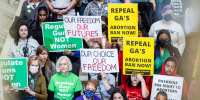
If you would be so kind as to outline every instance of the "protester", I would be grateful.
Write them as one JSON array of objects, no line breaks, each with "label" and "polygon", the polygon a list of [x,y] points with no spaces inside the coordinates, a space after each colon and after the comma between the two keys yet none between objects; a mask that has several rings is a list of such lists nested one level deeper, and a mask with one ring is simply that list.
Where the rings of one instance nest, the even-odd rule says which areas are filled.
[{"label": "protester", "polygon": [[127,96],[126,96],[125,92],[122,88],[118,87],[115,87],[112,92],[111,96],[109,100],[128,100]]},{"label": "protester", "polygon": [[[173,56],[171,56],[167,58],[164,62],[162,68],[162,72],[158,75],[166,75],[171,76],[182,77],[176,74],[178,67],[178,60]],[[183,87],[182,98],[183,100],[187,100],[187,83],[185,79],[184,79],[183,83]]]},{"label": "protester", "polygon": [[95,96],[95,93],[97,89],[98,83],[96,79],[91,79],[87,81],[83,91],[84,95],[81,96],[75,99],[76,100],[101,100],[99,97]]},{"label": "protester", "polygon": [[155,100],[169,100],[167,98],[167,94],[163,91],[161,91],[157,93]]},{"label": "protester", "polygon": [[24,23],[20,23],[17,29],[18,29],[18,31],[17,35],[14,39],[14,43],[11,46],[8,53],[8,57],[13,58],[29,57],[30,56],[35,55],[36,50],[39,45],[37,41],[36,40],[31,38],[31,36],[30,38],[31,34],[29,34],[27,25]]},{"label": "protester", "polygon": [[82,89],[82,85],[80,79],[76,75],[71,72],[68,72],[72,70],[72,66],[71,62],[68,57],[64,56],[61,56],[57,61],[56,65],[56,69],[58,73],[54,74],[51,78],[48,88],[48,90],[52,92],[52,93],[48,94],[51,95],[48,97],[53,98],[55,98],[52,100],[58,100],[62,99],[72,100],[72,99],[74,100],[75,98],[80,96],[80,92]]},{"label": "protester", "polygon": [[43,6],[44,7],[39,7],[38,10],[38,18],[36,24],[36,29],[33,34],[33,38],[37,40],[40,45],[43,45],[44,44],[43,41],[42,24],[43,22],[47,22],[48,16],[47,14],[48,10],[47,12],[48,9],[47,8]]},{"label": "protester", "polygon": [[121,85],[120,87],[125,90],[128,100],[129,99],[145,100],[149,95],[149,87],[150,86],[146,85],[145,80],[141,74],[136,74],[138,75],[129,75],[126,81],[126,83]]},{"label": "protester", "polygon": [[97,96],[103,100],[109,100],[111,93],[115,86],[115,77],[111,74],[110,73],[106,74],[105,72],[100,72],[102,73],[91,75],[90,73],[91,77],[92,78],[97,80],[99,84],[97,88],[97,90],[95,94]]},{"label": "protester", "polygon": [[45,77],[47,84],[48,87],[48,82],[49,84],[51,78],[56,72],[56,67],[54,63],[49,59],[48,54],[48,50],[45,46],[41,45],[37,48],[36,54],[39,58],[40,62],[40,66],[42,71],[42,73]]},{"label": "protester", "polygon": [[169,31],[164,29],[160,29],[162,30],[159,30],[156,41],[156,43],[154,57],[155,61],[154,59],[154,74],[158,74],[161,73],[162,69],[162,65],[166,58],[170,56],[176,56],[174,57],[179,58],[180,56],[178,49],[172,46],[171,43],[171,37]]},{"label": "protester", "polygon": [[3,90],[3,98],[0,99],[1,100],[21,100],[19,92],[17,88],[17,86],[15,86],[14,85],[13,90],[9,90],[11,89],[11,84],[9,80],[2,80]]},{"label": "protester", "polygon": [[[43,0],[25,0],[22,6],[21,10],[20,17],[32,20],[36,20],[35,21],[37,20],[38,12],[38,8],[42,6],[46,7],[48,10],[48,8],[47,3]],[[49,15],[49,13],[47,9],[47,15]]]},{"label": "protester", "polygon": [[157,35],[159,31],[159,30],[164,29],[169,30],[171,37],[171,43],[174,47],[178,48],[178,49],[180,53],[180,55],[182,55],[185,47],[185,35],[183,30],[180,24],[179,24],[174,21],[173,20],[173,7],[169,5],[165,5],[167,6],[163,7],[162,12],[163,19],[152,24],[152,25],[149,32],[149,37],[154,37],[156,41],[156,39]]},{"label": "protester", "polygon": [[39,57],[37,56],[31,56],[30,58],[29,56],[28,63],[28,86],[26,87],[24,87],[23,95],[25,100],[47,100],[47,91],[45,77],[42,75],[41,70],[39,63]]}]

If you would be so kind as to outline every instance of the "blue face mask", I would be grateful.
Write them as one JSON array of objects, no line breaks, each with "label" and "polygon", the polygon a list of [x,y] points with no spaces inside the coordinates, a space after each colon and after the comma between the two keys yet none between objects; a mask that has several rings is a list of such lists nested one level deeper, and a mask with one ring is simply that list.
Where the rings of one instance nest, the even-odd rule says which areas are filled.
[{"label": "blue face mask", "polygon": [[85,92],[84,92],[86,96],[87,99],[89,99],[93,97],[95,93],[94,92],[89,90],[85,90]]}]

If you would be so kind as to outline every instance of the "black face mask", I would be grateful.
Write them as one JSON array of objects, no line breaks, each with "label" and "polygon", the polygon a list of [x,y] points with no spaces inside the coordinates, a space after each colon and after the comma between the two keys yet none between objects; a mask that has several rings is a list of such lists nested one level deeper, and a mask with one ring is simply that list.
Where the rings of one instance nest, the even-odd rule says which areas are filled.
[{"label": "black face mask", "polygon": [[106,25],[102,25],[102,32],[104,32],[108,29]]},{"label": "black face mask", "polygon": [[169,21],[172,20],[172,15],[170,14],[165,14],[167,15],[163,15],[165,16],[163,17],[165,21]]},{"label": "black face mask", "polygon": [[161,40],[159,38],[156,42],[161,48],[164,48],[168,47],[169,43],[169,41]]}]

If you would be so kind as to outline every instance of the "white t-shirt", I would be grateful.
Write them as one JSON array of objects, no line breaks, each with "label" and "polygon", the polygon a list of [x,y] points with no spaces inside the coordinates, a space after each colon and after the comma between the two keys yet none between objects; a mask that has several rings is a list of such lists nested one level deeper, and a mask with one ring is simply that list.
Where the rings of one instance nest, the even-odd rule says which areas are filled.
[{"label": "white t-shirt", "polygon": [[150,29],[148,35],[149,33],[149,37],[154,37],[156,42],[157,35],[159,31],[159,30],[164,29],[170,30],[169,31],[171,36],[171,40],[172,40],[171,44],[178,49],[181,55],[182,55],[186,44],[185,43],[185,35],[183,29],[180,24],[177,23],[173,21],[172,23],[168,25],[163,23],[161,19],[161,21],[156,21],[158,22],[153,23]]}]

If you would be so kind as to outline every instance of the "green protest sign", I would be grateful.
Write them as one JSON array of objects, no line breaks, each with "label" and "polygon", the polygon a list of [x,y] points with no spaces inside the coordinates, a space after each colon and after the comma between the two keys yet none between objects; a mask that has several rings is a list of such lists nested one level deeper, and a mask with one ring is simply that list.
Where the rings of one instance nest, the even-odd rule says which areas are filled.
[{"label": "green protest sign", "polygon": [[28,76],[27,63],[27,59],[25,58],[13,58],[15,59],[11,58],[13,59],[0,59],[1,74],[4,80],[9,80],[11,84],[11,89],[16,85],[17,85],[19,89],[23,89],[24,87],[28,86]]},{"label": "green protest sign", "polygon": [[49,23],[44,23],[42,24],[43,38],[44,44],[48,49],[50,52],[59,51],[64,51],[65,49],[72,50],[78,50],[83,47],[82,39],[80,38],[71,38],[73,37],[67,38],[65,37],[65,33],[64,26],[63,22],[47,22]]}]

